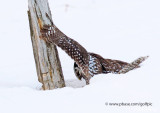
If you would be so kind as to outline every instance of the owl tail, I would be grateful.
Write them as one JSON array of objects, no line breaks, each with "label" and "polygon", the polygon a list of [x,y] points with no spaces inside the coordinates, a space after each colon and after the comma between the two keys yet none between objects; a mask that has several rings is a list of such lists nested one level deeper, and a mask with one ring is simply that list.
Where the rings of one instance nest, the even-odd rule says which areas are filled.
[{"label": "owl tail", "polygon": [[102,66],[102,73],[110,73],[123,74],[128,72],[129,71],[140,67],[139,65],[149,57],[147,56],[143,57],[141,57],[130,63],[124,62],[119,60],[105,59],[105,62],[101,62]]},{"label": "owl tail", "polygon": [[129,63],[122,68],[118,73],[119,74],[123,74],[129,72],[129,71],[134,69],[137,68],[141,67],[139,65],[149,57],[150,56],[144,56],[146,57],[141,57],[137,59],[130,63]]}]

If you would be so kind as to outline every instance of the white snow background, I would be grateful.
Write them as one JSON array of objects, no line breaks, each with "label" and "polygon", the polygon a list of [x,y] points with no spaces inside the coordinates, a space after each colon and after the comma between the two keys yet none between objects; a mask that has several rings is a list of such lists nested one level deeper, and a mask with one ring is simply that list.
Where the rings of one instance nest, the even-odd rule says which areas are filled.
[{"label": "white snow background", "polygon": [[[44,91],[40,90],[41,84],[38,82],[33,54],[29,28],[28,15],[27,17],[28,4],[28,0],[1,0],[0,7],[0,88],[0,113],[125,113],[123,112],[132,113],[160,113],[160,32],[160,0],[49,0],[49,2],[54,22],[65,34],[74,39],[84,46],[88,51],[97,53],[106,58],[118,59],[124,61],[130,62],[141,56],[149,55],[150,57],[143,63],[141,68],[131,71],[126,74],[103,74],[95,76],[90,80],[90,85],[86,86],[84,81],[79,81],[75,76],[73,70],[73,60],[64,52],[58,48],[60,58],[66,83],[66,87],[49,91]],[[141,102],[151,102],[153,106],[142,106],[144,107],[136,106],[109,106],[105,105],[106,102],[111,103],[118,103],[122,102],[126,103]]]}]

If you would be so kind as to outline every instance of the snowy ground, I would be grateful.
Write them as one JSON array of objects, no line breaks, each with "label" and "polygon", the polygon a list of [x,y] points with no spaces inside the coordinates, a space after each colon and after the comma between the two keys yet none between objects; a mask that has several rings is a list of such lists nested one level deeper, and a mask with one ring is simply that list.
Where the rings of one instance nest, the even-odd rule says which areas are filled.
[{"label": "snowy ground", "polygon": [[[160,0],[80,0],[49,0],[54,22],[64,33],[81,43],[88,51],[97,53],[107,58],[117,59],[130,62],[139,57],[149,55],[149,59],[143,63],[141,68],[135,70],[123,75],[110,74],[106,75],[98,75],[91,79],[91,84],[86,87],[84,81],[80,81],[74,76],[73,67],[73,61],[60,49],[58,48],[64,75],[67,86],[65,88],[48,91],[42,91],[38,89],[42,86],[37,79],[31,41],[27,14],[28,6],[27,0],[3,0],[0,5],[0,12],[1,16],[0,27],[0,88],[0,113],[52,113],[50,112],[59,113],[108,113],[122,113],[126,112],[131,113],[156,113],[160,112],[160,87],[160,55],[159,51],[160,47]],[[151,102],[153,106],[113,106],[105,105],[105,103],[122,103],[120,102],[129,103],[138,103]]]}]

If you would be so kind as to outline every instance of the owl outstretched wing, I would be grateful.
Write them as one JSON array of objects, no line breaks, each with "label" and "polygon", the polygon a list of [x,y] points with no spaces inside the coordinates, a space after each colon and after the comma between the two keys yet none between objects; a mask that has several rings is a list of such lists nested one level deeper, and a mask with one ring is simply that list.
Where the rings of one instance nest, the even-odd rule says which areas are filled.
[{"label": "owl outstretched wing", "polygon": [[42,34],[41,38],[43,38],[46,42],[55,44],[56,45],[66,52],[74,61],[74,70],[75,74],[78,78],[79,79],[83,78],[86,80],[86,84],[90,84],[89,83],[90,78],[97,74],[106,73],[114,73],[118,74],[125,73],[133,69],[138,68],[140,63],[144,61],[147,57],[142,57],[138,59],[131,63],[124,62],[119,60],[106,59],[99,55],[94,53],[90,53],[81,45],[76,41],[75,40],[70,38],[67,36],[62,32],[54,25],[51,26],[45,25],[44,26],[41,30],[41,34]]}]

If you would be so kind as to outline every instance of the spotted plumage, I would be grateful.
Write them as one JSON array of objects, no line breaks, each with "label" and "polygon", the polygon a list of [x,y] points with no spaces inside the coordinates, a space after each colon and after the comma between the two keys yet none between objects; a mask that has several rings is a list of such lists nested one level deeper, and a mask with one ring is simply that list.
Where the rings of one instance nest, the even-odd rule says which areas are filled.
[{"label": "spotted plumage", "polygon": [[[87,52],[87,50],[76,41],[75,40],[70,38],[63,33],[53,24],[53,26],[50,26],[44,25],[41,31],[42,36],[41,37],[49,43],[52,43],[56,45],[66,52],[75,62],[74,65],[74,70],[75,74],[80,81],[83,77],[86,81],[86,84],[90,84],[89,83],[90,78],[97,74],[106,73],[118,73],[122,72],[124,73],[129,71],[128,69],[132,70],[133,69],[139,67],[139,65],[141,62],[138,64],[133,66],[133,63],[127,63],[122,61],[109,59],[106,59],[99,55],[94,53]],[[141,60],[142,62],[142,58],[144,61],[144,57],[142,57]],[[124,69],[125,67],[126,69]],[[131,67],[133,68],[130,68]]]}]

